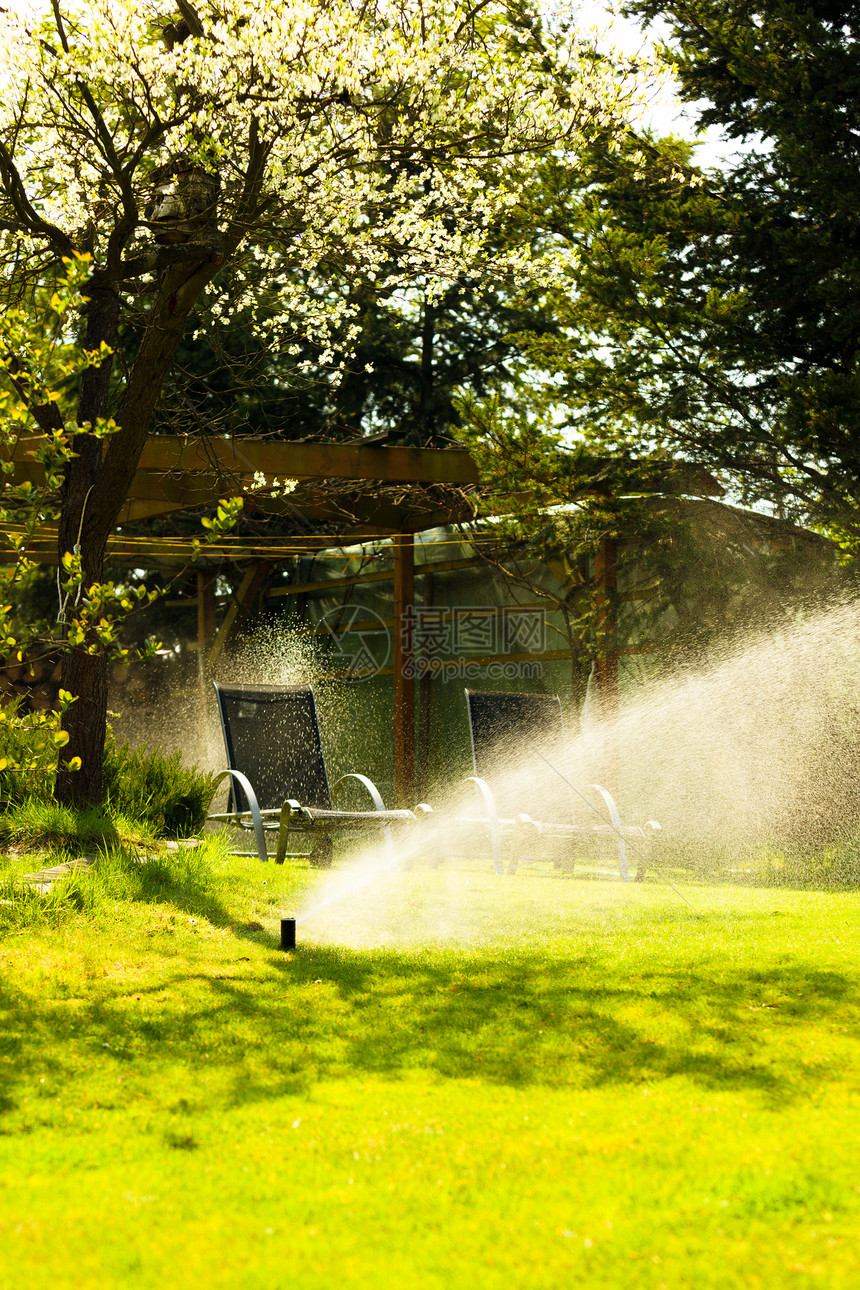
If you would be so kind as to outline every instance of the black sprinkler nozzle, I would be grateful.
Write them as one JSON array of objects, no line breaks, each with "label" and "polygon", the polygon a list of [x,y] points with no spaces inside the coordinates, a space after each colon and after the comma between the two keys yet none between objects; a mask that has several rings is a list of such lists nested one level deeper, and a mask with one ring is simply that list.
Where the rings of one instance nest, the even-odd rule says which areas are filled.
[{"label": "black sprinkler nozzle", "polygon": [[280,946],[281,950],[291,950],[296,948],[296,918],[281,918],[281,933]]}]

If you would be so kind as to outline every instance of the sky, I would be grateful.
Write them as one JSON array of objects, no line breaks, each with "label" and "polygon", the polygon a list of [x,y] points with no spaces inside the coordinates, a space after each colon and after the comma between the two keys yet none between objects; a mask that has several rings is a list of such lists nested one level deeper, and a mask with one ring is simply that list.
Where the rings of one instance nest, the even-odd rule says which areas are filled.
[{"label": "sky", "polygon": [[[672,85],[668,83],[655,98],[652,109],[646,116],[647,123],[656,133],[664,135],[673,134],[697,140],[697,159],[700,166],[718,168],[738,154],[739,147],[736,141],[729,140],[714,127],[704,132],[698,131],[693,108],[679,101]],[[601,41],[629,55],[650,47],[653,36],[668,35],[667,27],[645,31],[637,24],[612,12],[612,0],[579,0],[574,10],[582,27],[594,29],[600,33]]]}]

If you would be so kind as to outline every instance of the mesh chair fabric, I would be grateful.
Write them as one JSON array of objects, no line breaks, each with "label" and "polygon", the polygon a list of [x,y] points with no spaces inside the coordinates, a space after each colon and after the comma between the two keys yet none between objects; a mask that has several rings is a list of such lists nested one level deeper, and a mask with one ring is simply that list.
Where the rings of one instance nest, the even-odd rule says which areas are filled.
[{"label": "mesh chair fabric", "polygon": [[[215,684],[229,766],[244,773],[254,787],[261,809],[279,808],[286,798],[293,798],[308,806],[326,809],[331,808],[331,799],[313,693],[309,686],[230,686]],[[233,791],[236,810],[247,810],[247,801],[237,785]]]},{"label": "mesh chair fabric", "polygon": [[499,807],[506,815],[525,811],[539,819],[572,820],[573,804],[569,789],[539,757],[538,752],[563,771],[565,764],[565,746],[562,710],[559,697],[554,694],[467,691],[466,695],[473,759],[474,774],[492,783],[499,796]]},{"label": "mesh chair fabric", "polygon": [[534,748],[552,759],[564,752],[564,734],[561,704],[557,695],[547,694],[495,692],[483,692],[466,690],[469,717],[474,773],[485,779],[502,765],[516,762]]}]

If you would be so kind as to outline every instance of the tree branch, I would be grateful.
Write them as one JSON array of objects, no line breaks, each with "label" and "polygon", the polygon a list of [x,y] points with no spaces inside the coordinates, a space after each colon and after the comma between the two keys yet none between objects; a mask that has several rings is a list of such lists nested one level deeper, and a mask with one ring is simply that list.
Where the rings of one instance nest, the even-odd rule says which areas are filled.
[{"label": "tree branch", "polygon": [[252,116],[249,127],[249,156],[242,193],[236,203],[224,239],[225,251],[227,255],[232,255],[238,247],[248,230],[248,223],[256,211],[264,179],[266,163],[272,146],[261,142],[259,135],[259,127],[256,118]]},{"label": "tree branch", "polygon": [[74,253],[74,247],[71,240],[61,229],[40,217],[29,201],[16,165],[5,144],[0,140],[0,178],[21,225],[31,232],[39,234],[46,238],[60,255],[71,259]]},{"label": "tree branch", "polygon": [[133,278],[138,278],[150,273],[157,273],[182,263],[195,263],[220,264],[223,254],[221,238],[218,234],[207,240],[154,248],[133,258],[123,261],[114,269],[107,267],[94,270],[89,280],[95,286],[101,287]]},{"label": "tree branch", "polygon": [[19,397],[43,432],[50,435],[64,430],[64,422],[56,402],[50,400],[43,403],[35,402],[32,397],[36,384],[29,370],[14,352],[4,347],[2,362],[11,383]]}]

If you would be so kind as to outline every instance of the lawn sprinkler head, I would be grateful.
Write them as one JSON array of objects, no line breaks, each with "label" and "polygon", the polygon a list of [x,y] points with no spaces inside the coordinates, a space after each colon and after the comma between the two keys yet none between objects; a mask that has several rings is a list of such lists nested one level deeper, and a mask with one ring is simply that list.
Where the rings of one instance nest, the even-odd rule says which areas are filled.
[{"label": "lawn sprinkler head", "polygon": [[280,946],[281,950],[292,950],[296,948],[296,918],[281,918],[281,933]]}]

